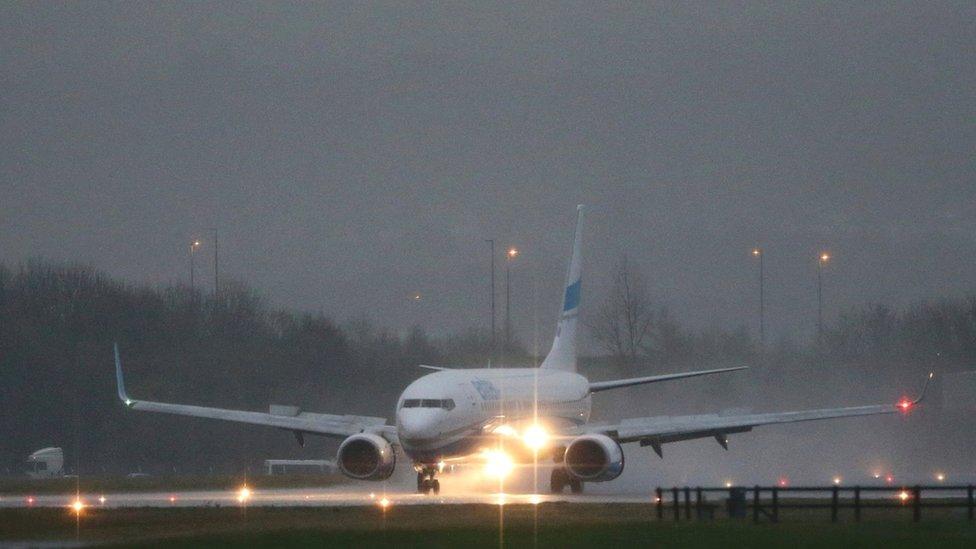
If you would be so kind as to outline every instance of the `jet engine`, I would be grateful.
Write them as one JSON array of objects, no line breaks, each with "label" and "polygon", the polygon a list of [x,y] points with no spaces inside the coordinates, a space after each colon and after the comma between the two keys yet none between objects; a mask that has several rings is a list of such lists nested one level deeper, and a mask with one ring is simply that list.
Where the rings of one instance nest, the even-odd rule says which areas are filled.
[{"label": "jet engine", "polygon": [[578,479],[591,482],[601,482],[613,480],[621,474],[624,468],[624,456],[621,446],[615,441],[609,437],[601,434],[586,434],[573,439],[567,447],[564,456],[565,466],[570,475]]},{"label": "jet engine", "polygon": [[370,433],[351,435],[343,441],[338,450],[337,457],[337,463],[342,473],[351,478],[362,480],[385,480],[391,476],[395,468],[396,458],[392,445],[385,439],[378,435]]}]

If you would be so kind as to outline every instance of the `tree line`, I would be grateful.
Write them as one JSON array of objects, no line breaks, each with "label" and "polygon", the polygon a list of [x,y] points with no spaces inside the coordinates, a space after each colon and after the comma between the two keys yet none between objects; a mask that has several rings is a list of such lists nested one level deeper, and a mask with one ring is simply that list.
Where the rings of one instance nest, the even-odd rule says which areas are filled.
[{"label": "tree line", "polygon": [[[390,417],[400,390],[422,374],[417,364],[485,366],[492,354],[490,333],[476,327],[445,337],[433,337],[417,326],[401,334],[389,331],[364,318],[339,323],[326,314],[282,310],[271,307],[259,293],[240,282],[222,279],[219,297],[180,285],[154,286],[127,283],[85,266],[35,260],[15,267],[0,266],[0,473],[17,473],[28,453],[45,446],[65,447],[69,468],[83,474],[133,472],[237,472],[274,457],[330,457],[335,448],[319,441],[300,451],[290,433],[207,420],[125,412],[116,395],[111,343],[119,342],[129,394],[139,398],[256,410],[273,403],[301,406],[304,410]],[[594,378],[671,371],[713,364],[767,362],[772,354],[785,363],[803,364],[816,358],[836,363],[885,362],[909,369],[936,356],[946,364],[972,366],[976,361],[976,298],[923,303],[901,311],[874,304],[852,310],[827,329],[822,348],[784,347],[762,353],[747,329],[697,331],[686,329],[667,307],[648,296],[637,267],[623,260],[606,302],[592,305],[584,323],[603,353],[582,359],[582,371]],[[515,364],[530,365],[538,360],[517,343],[506,353]]]}]

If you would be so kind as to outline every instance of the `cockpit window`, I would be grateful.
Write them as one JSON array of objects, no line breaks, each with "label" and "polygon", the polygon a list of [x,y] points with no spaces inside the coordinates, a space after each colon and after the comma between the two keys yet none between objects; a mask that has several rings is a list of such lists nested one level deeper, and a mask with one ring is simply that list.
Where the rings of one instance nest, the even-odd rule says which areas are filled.
[{"label": "cockpit window", "polygon": [[451,399],[405,399],[402,404],[402,408],[436,408],[448,410],[453,410],[455,407],[455,402]]}]

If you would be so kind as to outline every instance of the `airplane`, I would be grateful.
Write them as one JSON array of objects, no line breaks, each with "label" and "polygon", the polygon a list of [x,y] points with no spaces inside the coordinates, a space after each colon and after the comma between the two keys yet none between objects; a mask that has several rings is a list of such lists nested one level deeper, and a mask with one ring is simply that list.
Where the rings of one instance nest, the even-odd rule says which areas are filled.
[{"label": "airplane", "polygon": [[127,409],[215,419],[267,426],[292,431],[302,446],[306,435],[319,435],[342,440],[336,456],[340,472],[353,479],[379,481],[392,476],[399,457],[406,458],[416,472],[418,493],[440,493],[440,483],[436,476],[448,464],[483,461],[501,475],[529,459],[551,461],[550,490],[559,494],[568,486],[573,494],[582,492],[584,483],[612,481],[623,472],[625,461],[622,445],[636,442],[642,447],[649,446],[663,459],[662,444],[701,438],[713,438],[728,451],[729,435],[747,432],[758,426],[902,412],[906,413],[921,401],[932,377],[930,373],[918,398],[891,404],[740,415],[707,415],[638,417],[600,423],[589,423],[593,394],[615,389],[743,370],[743,366],[593,382],[577,372],[577,343],[581,297],[581,244],[583,208],[580,204],[562,303],[552,347],[538,368],[454,368],[425,365],[419,367],[435,371],[408,384],[397,401],[394,426],[381,417],[308,413],[294,407],[272,405],[267,413],[137,400],[127,395],[117,343],[114,348],[118,395]]}]

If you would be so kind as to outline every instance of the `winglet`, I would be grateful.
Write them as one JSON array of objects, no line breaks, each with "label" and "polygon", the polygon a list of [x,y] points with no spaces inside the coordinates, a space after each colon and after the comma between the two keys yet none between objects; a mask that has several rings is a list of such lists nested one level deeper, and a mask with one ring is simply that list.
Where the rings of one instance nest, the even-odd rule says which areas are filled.
[{"label": "winglet", "polygon": [[418,364],[419,369],[420,368],[441,371],[451,370],[452,368],[436,366],[422,364]]},{"label": "winglet", "polygon": [[114,344],[114,354],[117,384],[118,395],[121,401],[127,406],[131,406],[135,402],[129,398],[125,390],[124,381],[118,345],[116,341]]},{"label": "winglet", "polygon": [[923,386],[923,388],[919,396],[913,401],[912,400],[912,405],[915,405],[921,402],[925,396],[930,383],[934,376],[934,372],[930,372]]}]

